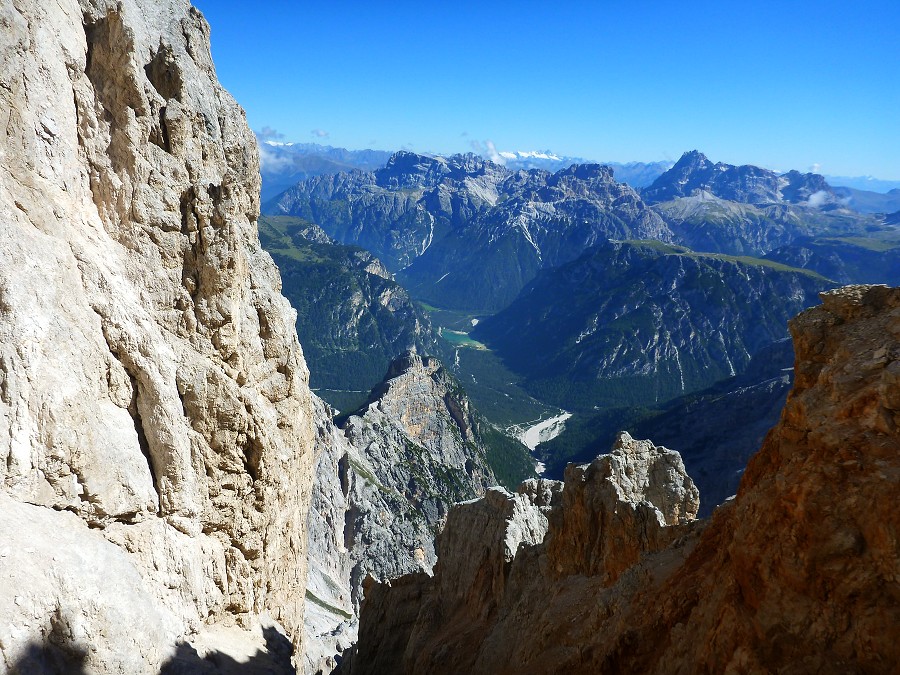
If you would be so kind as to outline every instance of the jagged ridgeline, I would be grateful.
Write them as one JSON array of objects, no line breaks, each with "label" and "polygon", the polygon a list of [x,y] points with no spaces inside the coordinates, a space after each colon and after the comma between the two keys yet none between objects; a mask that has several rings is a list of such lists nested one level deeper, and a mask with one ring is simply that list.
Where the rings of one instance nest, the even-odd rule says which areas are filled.
[{"label": "jagged ridgeline", "polygon": [[266,205],[267,213],[299,216],[320,226],[337,241],[359,245],[377,254],[414,296],[440,308],[495,312],[509,303],[540,269],[571,261],[590,245],[610,237],[672,240],[672,234],[660,217],[649,209],[632,188],[615,181],[611,169],[597,165],[576,165],[552,174],[544,170],[512,171],[472,155],[432,158],[401,151],[395,154],[384,168],[371,172],[356,171],[306,180]]},{"label": "jagged ridgeline", "polygon": [[[489,472],[479,471],[486,485],[498,483],[508,486],[514,486],[534,475],[534,466],[524,446],[495,428],[476,410],[457,378],[437,359],[409,352],[393,360],[382,382],[372,390],[366,403],[358,410],[336,417],[336,424],[352,430],[354,420],[367,415],[376,408],[382,413],[416,429],[426,437],[436,434],[434,418],[439,417],[457,446],[480,458],[479,463],[491,467]],[[467,483],[448,475],[447,485],[441,487],[439,482],[432,489],[446,504],[469,497],[454,490]],[[418,383],[414,387],[402,386],[408,379]],[[472,466],[467,466],[466,471],[473,471]],[[433,401],[430,407],[425,399]]]}]

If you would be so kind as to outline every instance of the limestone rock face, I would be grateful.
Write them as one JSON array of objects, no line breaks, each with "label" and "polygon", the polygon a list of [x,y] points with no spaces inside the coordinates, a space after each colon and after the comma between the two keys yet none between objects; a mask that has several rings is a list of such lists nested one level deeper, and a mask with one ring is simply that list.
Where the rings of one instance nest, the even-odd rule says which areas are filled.
[{"label": "limestone rock face", "polygon": [[625,570],[637,562],[643,552],[662,549],[671,541],[673,529],[669,527],[694,520],[699,508],[699,492],[686,472],[678,452],[655,446],[650,440],[634,440],[625,432],[621,432],[610,453],[600,457],[588,465],[569,465],[566,470],[562,504],[554,521],[553,539],[548,543],[548,559],[556,576],[582,574],[599,577],[605,583],[612,583]]},{"label": "limestone rock face", "polygon": [[[241,109],[217,82],[209,50],[209,26],[185,0],[64,0],[58,3],[18,0],[0,4],[0,116],[5,135],[0,138],[0,474],[4,494],[35,506],[21,513],[23,531],[48,532],[47,521],[58,519],[60,530],[71,530],[76,516],[96,531],[85,545],[85,560],[65,574],[77,575],[106,558],[133,569],[123,597],[97,604],[69,634],[80,643],[106,646],[89,652],[85,666],[91,671],[154,672],[173,640],[220,620],[249,622],[266,609],[296,637],[302,620],[306,534],[314,429],[308,375],[276,268],[259,246],[255,224],[259,208],[258,152]],[[166,636],[140,667],[132,668],[127,646],[118,644],[116,602],[128,604],[133,589],[135,608],[154,601],[155,636]],[[45,637],[51,603],[44,597],[31,627],[2,634],[2,658],[11,664],[27,641]],[[36,589],[54,578],[48,559],[24,571]]]},{"label": "limestone rock face", "polygon": [[[361,619],[359,648],[345,672],[569,672],[690,673],[703,672],[890,673],[900,660],[894,627],[900,624],[900,557],[893,500],[900,474],[900,288],[853,286],[822,294],[824,304],[800,314],[790,325],[797,355],[795,383],[780,420],[749,464],[736,499],[717,509],[710,520],[663,527],[667,510],[682,521],[696,508],[686,480],[678,476],[677,464],[662,458],[647,463],[627,481],[634,486],[650,479],[641,496],[619,501],[611,514],[604,479],[578,482],[584,476],[609,474],[617,489],[628,495],[621,476],[629,476],[630,453],[622,447],[623,472],[614,471],[617,461],[599,459],[587,469],[570,469],[559,505],[550,507],[547,534],[540,545],[522,547],[505,567],[496,556],[484,555],[475,576],[501,579],[485,597],[459,597],[453,579],[468,578],[443,560],[469,560],[493,549],[497,534],[477,528],[483,538],[454,542],[459,550],[448,552],[442,536],[435,577],[409,576],[368,589]],[[661,479],[671,485],[648,518],[649,483]],[[604,551],[621,553],[630,566],[611,564]],[[585,522],[589,517],[602,526],[587,528],[559,524]]]},{"label": "limestone rock face", "polygon": [[343,430],[334,426],[325,414],[318,415],[321,452],[317,468],[309,519],[309,578],[306,629],[309,637],[306,670],[330,672],[340,655],[355,642],[365,578],[384,580],[415,572],[430,574],[436,559],[434,539],[455,502],[477,497],[497,481],[486,459],[486,450],[477,419],[466,396],[437,360],[410,352],[393,362],[382,384],[374,390],[368,405],[345,421]]}]

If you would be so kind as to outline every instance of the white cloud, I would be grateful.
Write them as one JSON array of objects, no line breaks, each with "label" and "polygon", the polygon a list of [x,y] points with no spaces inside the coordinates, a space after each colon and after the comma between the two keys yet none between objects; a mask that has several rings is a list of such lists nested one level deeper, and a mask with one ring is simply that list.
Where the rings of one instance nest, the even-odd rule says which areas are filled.
[{"label": "white cloud", "polygon": [[319,128],[311,130],[310,134],[314,136],[314,137],[319,138],[329,138],[329,132]]},{"label": "white cloud", "polygon": [[809,168],[809,172],[817,174],[821,172],[821,165],[818,163],[813,163]]},{"label": "white cloud", "polygon": [[504,165],[507,159],[502,154],[498,152],[493,142],[489,139],[482,142],[473,139],[470,143],[470,147],[478,154],[497,164]]},{"label": "white cloud", "polygon": [[284,152],[279,152],[278,145],[274,147],[266,143],[259,144],[260,160],[260,168],[263,173],[272,173],[281,172],[290,169],[294,163],[294,158],[290,155]]},{"label": "white cloud", "polygon": [[285,138],[284,134],[269,126],[264,126],[263,128],[255,132],[258,137],[262,140],[272,140],[279,141]]},{"label": "white cloud", "polygon": [[825,204],[828,197],[828,192],[821,190],[814,193],[809,197],[808,201],[808,205],[814,208],[818,208]]}]

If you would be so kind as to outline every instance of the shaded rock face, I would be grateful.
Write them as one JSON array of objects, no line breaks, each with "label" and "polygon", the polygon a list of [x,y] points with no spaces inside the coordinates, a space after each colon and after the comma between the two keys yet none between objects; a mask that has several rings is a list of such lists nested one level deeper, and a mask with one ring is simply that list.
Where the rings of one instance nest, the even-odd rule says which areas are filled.
[{"label": "shaded rock face", "polygon": [[[14,518],[14,508],[0,510],[0,519],[35,538],[36,564],[20,572],[21,604],[3,595],[2,660],[11,665],[25,646],[57,629],[59,615],[80,617],[64,630],[76,647],[92,646],[83,665],[90,672],[156,672],[177,638],[186,638],[208,623],[237,620],[248,626],[266,609],[299,640],[305,581],[306,519],[314,437],[308,375],[276,268],[259,246],[256,229],[259,184],[257,149],[240,108],[217,82],[209,51],[209,28],[201,14],[182,1],[86,1],[49,4],[37,2],[4,3],[0,13],[0,100],[6,135],[0,147],[0,478],[7,497],[33,505]],[[92,569],[109,561],[128,583],[101,589],[98,601],[84,604],[66,588],[91,582]],[[64,572],[55,573],[41,540],[56,522],[84,558],[58,561]],[[118,624],[130,615],[128,607],[148,609],[128,640]]]},{"label": "shaded rock face", "polygon": [[412,353],[397,358],[365,407],[345,420],[343,430],[334,426],[324,414],[318,415],[321,455],[318,463],[309,520],[309,578],[306,628],[308,636],[307,670],[330,672],[340,654],[356,640],[358,610],[363,597],[363,583],[367,576],[382,580],[416,572],[430,573],[436,559],[434,539],[453,503],[478,497],[496,480],[487,461],[485,444],[478,429],[481,423],[458,384],[446,372],[437,360]]},{"label": "shaded rock face", "polygon": [[[520,544],[511,562],[491,552],[516,526],[510,507],[491,509],[488,500],[454,507],[442,539],[434,579],[413,575],[367,589],[357,652],[346,672],[619,672],[642,673],[748,672],[889,673],[900,660],[900,649],[892,628],[900,623],[900,553],[891,498],[900,470],[900,288],[853,286],[822,294],[824,304],[802,313],[790,323],[797,357],[795,382],[780,420],[748,466],[736,499],[719,508],[710,520],[664,525],[664,513],[647,490],[630,497],[612,460],[601,458],[586,469],[571,468],[560,497],[550,499],[547,533],[539,545]],[[671,485],[664,493],[683,519],[693,511],[686,480],[663,464],[660,469],[634,474]],[[455,579],[494,578],[490,594],[465,596]],[[469,526],[472,537],[445,547],[458,523]],[[492,527],[476,526],[473,516],[487,509]],[[587,530],[559,523],[599,521],[600,525]],[[625,474],[636,463],[621,451]],[[609,511],[611,492],[616,492],[616,509]],[[531,514],[543,508],[532,498]]]}]

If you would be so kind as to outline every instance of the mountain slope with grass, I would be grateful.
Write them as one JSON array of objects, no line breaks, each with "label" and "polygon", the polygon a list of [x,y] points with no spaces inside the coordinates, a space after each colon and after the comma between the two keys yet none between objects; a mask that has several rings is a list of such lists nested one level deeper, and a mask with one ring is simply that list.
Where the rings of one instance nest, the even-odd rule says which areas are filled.
[{"label": "mountain slope with grass", "polygon": [[380,382],[393,359],[413,348],[423,354],[444,355],[446,348],[433,329],[427,315],[409,296],[376,257],[361,248],[330,243],[321,229],[298,218],[262,217],[259,224],[260,241],[276,262],[281,272],[283,292],[297,312],[296,327],[311,371],[310,385],[321,397],[340,410],[355,408],[365,400],[371,388]]},{"label": "mountain slope with grass", "polygon": [[541,274],[507,309],[479,323],[471,334],[497,352],[511,369],[525,376],[525,387],[537,397],[571,410],[654,404],[706,387],[718,380],[743,371],[756,351],[786,336],[788,318],[816,301],[817,293],[834,285],[817,274],[760,259],[696,253],[686,249],[655,242],[610,242],[594,247],[576,261]]}]

